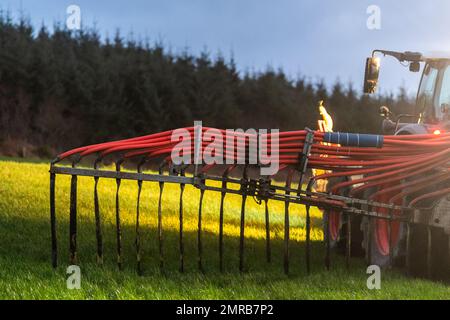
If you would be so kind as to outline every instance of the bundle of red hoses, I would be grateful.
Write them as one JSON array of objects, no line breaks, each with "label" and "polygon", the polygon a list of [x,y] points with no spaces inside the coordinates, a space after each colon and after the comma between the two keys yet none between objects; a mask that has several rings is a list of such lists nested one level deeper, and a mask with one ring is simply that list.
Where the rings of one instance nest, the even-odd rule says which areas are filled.
[{"label": "bundle of red hoses", "polygon": [[[340,145],[323,143],[326,133],[314,131],[314,141],[309,158],[308,166],[312,168],[332,170],[333,172],[315,178],[320,179],[336,177],[362,176],[334,186],[333,192],[350,185],[364,184],[357,188],[353,189],[352,193],[357,194],[367,188],[416,176],[423,177],[423,173],[437,167],[443,167],[447,169],[447,163],[450,153],[450,133],[438,135],[433,134],[394,136],[383,136],[383,145],[379,147],[367,147],[347,146],[341,141]],[[169,162],[173,149],[180,145],[180,140],[173,141],[173,130],[128,139],[96,144],[77,148],[63,153],[58,156],[58,161],[75,155],[81,158],[93,154],[104,156],[111,154],[120,154],[125,158],[144,156],[150,158],[166,158]],[[266,148],[265,152],[269,153],[273,136],[277,136],[279,145],[278,152],[278,160],[281,170],[298,164],[305,142],[306,130],[261,134],[259,138],[267,142],[262,148]],[[232,159],[237,160],[240,155],[237,149],[237,142],[234,150],[228,150],[225,144],[230,135],[236,140],[246,137],[245,144],[249,144],[252,138],[252,134],[226,130],[214,129],[221,133],[224,153],[224,159]],[[421,184],[438,179],[445,179],[449,175],[445,170],[419,180]],[[189,127],[184,129],[192,135],[189,151],[194,155],[195,142],[194,135],[195,127]],[[201,149],[202,151],[212,142],[203,140]],[[202,127],[202,132],[206,132],[212,128]]]},{"label": "bundle of red hoses", "polygon": [[[387,136],[328,133],[313,131],[313,145],[308,160],[308,168],[331,170],[331,172],[314,177],[315,180],[335,178],[336,183],[330,189],[331,194],[340,194],[345,190],[353,197],[362,197],[365,190],[379,190],[371,193],[370,199],[386,203],[403,204],[406,196],[450,180],[450,173],[448,163],[450,156],[450,133],[394,136]],[[120,154],[122,158],[144,157],[151,159],[163,158],[170,162],[172,152],[180,147],[180,140],[172,138],[176,130],[170,130],[144,136],[80,147],[63,153],[58,156],[57,161],[76,156],[78,159],[94,154],[103,157],[113,154]],[[280,170],[292,168],[299,164],[307,135],[310,131],[305,130],[258,134],[201,127],[200,132],[206,136],[207,132],[213,130],[217,134],[222,134],[221,144],[224,160],[238,160],[243,155],[237,150],[238,142],[232,150],[226,146],[226,141],[243,141],[246,147],[253,139],[261,139],[266,142],[260,146],[264,154],[270,154],[273,141],[278,141],[278,157],[274,161],[278,161]],[[184,147],[183,152],[194,156],[196,146],[195,127],[182,128],[191,138],[188,147]],[[445,189],[437,191],[429,192],[410,200],[409,205],[415,205],[424,199],[436,197],[449,191]],[[197,148],[202,152],[213,142],[202,138]],[[337,229],[338,221],[330,221]],[[203,170],[210,169],[210,165]]]}]

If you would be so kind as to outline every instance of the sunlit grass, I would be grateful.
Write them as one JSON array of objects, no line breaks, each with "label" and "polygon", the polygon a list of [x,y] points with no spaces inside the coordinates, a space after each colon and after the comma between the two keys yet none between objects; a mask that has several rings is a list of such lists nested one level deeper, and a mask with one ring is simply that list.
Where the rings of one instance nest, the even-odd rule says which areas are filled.
[{"label": "sunlit grass", "polygon": [[[104,236],[105,264],[102,268],[95,264],[95,238],[93,192],[93,178],[80,177],[78,183],[78,236],[79,258],[82,274],[82,290],[68,290],[65,283],[68,260],[68,244],[69,176],[57,176],[56,200],[59,266],[55,271],[50,266],[50,237],[48,191],[49,185],[48,164],[17,162],[2,160],[0,167],[0,298],[70,299],[75,298],[126,299],[193,299],[214,298],[237,299],[358,298],[450,298],[450,290],[448,286],[432,282],[407,278],[394,271],[383,273],[382,290],[372,291],[366,288],[366,275],[363,261],[355,259],[349,271],[343,266],[341,257],[334,257],[333,269],[328,273],[323,266],[323,244],[319,241],[313,242],[313,273],[306,276],[304,262],[305,217],[303,206],[290,205],[291,237],[291,276],[284,275],[282,267],[284,228],[284,203],[269,200],[273,261],[269,265],[265,260],[264,206],[256,203],[251,197],[247,199],[245,232],[246,240],[245,263],[247,271],[241,275],[238,270],[238,251],[241,197],[229,194],[225,201],[225,274],[218,271],[218,245],[219,193],[206,192],[203,204],[204,275],[197,270],[197,234],[199,191],[191,186],[186,186],[184,197],[184,224],[186,273],[178,273],[179,256],[178,245],[179,220],[178,216],[179,186],[165,184],[163,196],[163,222],[165,273],[159,271],[158,246],[156,231],[159,188],[157,183],[143,183],[140,207],[144,276],[138,276],[135,271],[135,231],[137,183],[133,181],[122,181],[120,192],[123,235],[123,256],[125,269],[118,272],[115,262],[115,180],[100,179],[99,187],[100,209]],[[313,240],[322,240],[320,210],[312,209]]]}]

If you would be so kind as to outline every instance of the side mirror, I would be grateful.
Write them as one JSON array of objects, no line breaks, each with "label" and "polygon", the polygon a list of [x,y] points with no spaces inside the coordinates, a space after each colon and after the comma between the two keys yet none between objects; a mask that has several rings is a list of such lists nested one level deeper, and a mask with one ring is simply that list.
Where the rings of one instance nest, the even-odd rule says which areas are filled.
[{"label": "side mirror", "polygon": [[379,63],[379,59],[375,57],[370,57],[366,59],[365,73],[364,80],[364,85],[363,89],[364,93],[370,94],[375,92],[377,87],[379,72],[380,65]]}]

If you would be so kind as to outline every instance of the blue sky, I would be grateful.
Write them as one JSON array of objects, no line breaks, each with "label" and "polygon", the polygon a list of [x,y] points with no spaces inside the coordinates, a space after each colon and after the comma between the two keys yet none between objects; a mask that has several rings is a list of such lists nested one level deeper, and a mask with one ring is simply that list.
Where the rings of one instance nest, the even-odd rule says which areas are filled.
[{"label": "blue sky", "polygon": [[[345,82],[352,81],[357,89],[361,89],[365,57],[375,48],[428,52],[437,51],[450,51],[450,0],[398,0],[394,1],[380,0],[349,0],[345,1],[327,0],[166,0],[93,1],[79,0],[66,1],[48,0],[0,0],[0,7],[10,10],[16,16],[21,8],[35,25],[45,24],[51,26],[55,20],[65,22],[67,5],[76,4],[81,8],[82,23],[89,26],[95,22],[102,34],[113,34],[116,28],[120,28],[124,34],[131,32],[136,36],[153,40],[161,39],[176,53],[187,47],[196,54],[206,47],[214,56],[219,50],[227,57],[232,51],[240,70],[261,70],[270,65],[275,68],[281,67],[294,78],[299,73],[314,80],[323,78],[329,86],[338,78]],[[399,85],[404,85],[410,94],[414,94],[420,75],[411,73],[392,59],[383,59],[380,80],[380,90],[396,92]],[[381,30],[369,30],[365,24],[369,15],[365,12],[369,5],[378,5],[381,11]]]}]

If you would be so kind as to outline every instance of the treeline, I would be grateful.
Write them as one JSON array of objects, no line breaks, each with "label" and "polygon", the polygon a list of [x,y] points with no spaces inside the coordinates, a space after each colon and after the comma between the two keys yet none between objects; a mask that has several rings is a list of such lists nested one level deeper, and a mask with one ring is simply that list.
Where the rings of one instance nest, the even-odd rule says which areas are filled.
[{"label": "treeline", "polygon": [[153,43],[122,37],[118,31],[113,38],[102,39],[97,30],[89,29],[73,32],[57,24],[51,34],[44,26],[36,31],[26,19],[15,21],[7,14],[1,14],[0,22],[0,153],[9,154],[28,148],[43,156],[49,156],[56,151],[106,140],[136,136],[173,128],[193,125],[193,120],[203,120],[204,125],[225,128],[279,128],[284,130],[301,129],[308,126],[314,129],[319,118],[317,107],[318,100],[324,100],[327,108],[334,119],[336,130],[358,132],[378,132],[380,123],[378,112],[379,105],[387,104],[395,111],[408,110],[411,103],[403,90],[399,96],[379,96],[370,98],[357,93],[351,84],[335,83],[332,89],[328,91],[323,81],[314,82],[300,76],[291,80],[280,70],[267,69],[261,72],[241,72],[237,70],[233,59],[227,60],[219,54],[213,57],[206,52],[197,56],[187,51],[174,54],[165,49],[163,43]]}]

